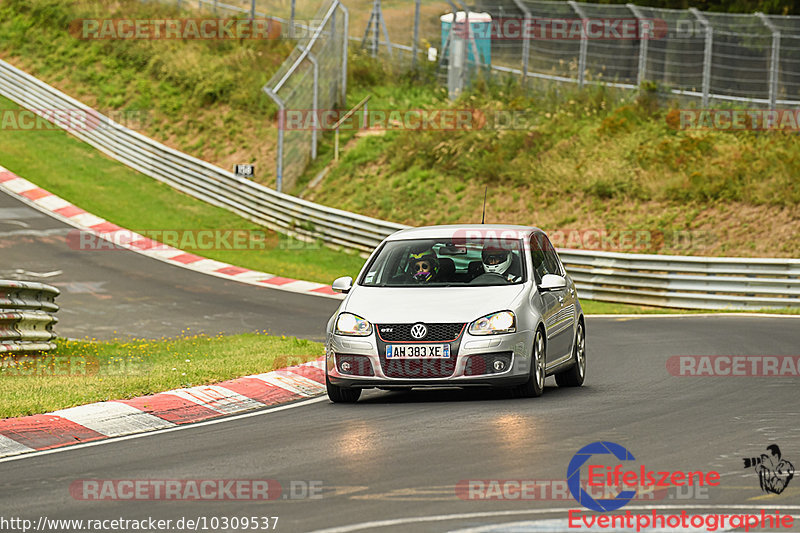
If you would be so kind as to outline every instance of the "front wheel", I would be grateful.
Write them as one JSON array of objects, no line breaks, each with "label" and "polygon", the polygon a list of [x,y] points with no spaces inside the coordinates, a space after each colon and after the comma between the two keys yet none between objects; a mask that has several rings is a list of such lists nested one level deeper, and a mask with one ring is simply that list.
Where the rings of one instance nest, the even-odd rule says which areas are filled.
[{"label": "front wheel", "polygon": [[556,382],[559,387],[579,387],[584,383],[586,366],[586,354],[584,324],[579,322],[576,329],[576,334],[574,343],[573,354],[574,364],[567,370],[555,375]]},{"label": "front wheel", "polygon": [[528,381],[514,388],[512,393],[517,397],[538,397],[542,395],[544,389],[545,373],[545,347],[543,334],[541,329],[537,329],[535,336],[530,371]]},{"label": "front wheel", "polygon": [[331,384],[326,373],[326,384],[327,394],[330,400],[334,403],[355,403],[359,398],[361,393],[361,389],[355,388],[344,388]]}]

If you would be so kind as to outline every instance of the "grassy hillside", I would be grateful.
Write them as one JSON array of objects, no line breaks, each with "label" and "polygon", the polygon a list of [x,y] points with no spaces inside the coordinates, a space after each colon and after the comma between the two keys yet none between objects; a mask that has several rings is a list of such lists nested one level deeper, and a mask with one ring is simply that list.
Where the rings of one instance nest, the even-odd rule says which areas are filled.
[{"label": "grassy hillside", "polygon": [[658,106],[653,93],[636,94],[603,88],[547,90],[526,96],[514,82],[492,81],[479,83],[457,102],[448,102],[442,89],[396,91],[389,97],[389,108],[412,109],[417,106],[438,109],[476,110],[473,116],[500,116],[503,111],[524,117],[520,129],[398,130],[361,138],[308,198],[327,204],[398,222],[414,225],[480,221],[484,190],[488,186],[487,221],[537,225],[549,231],[562,230],[565,236],[582,234],[589,230],[650,232],[650,245],[632,251],[685,254],[800,257],[800,150],[796,133],[688,131],[674,128],[679,102]]},{"label": "grassy hillside", "polygon": [[106,18],[119,19],[167,19],[181,16],[174,7],[156,2],[129,0],[102,2],[82,0],[0,0],[0,57],[31,73],[104,113],[120,118],[131,127],[178,149],[230,169],[234,163],[256,162],[258,172],[274,176],[275,132],[273,122],[275,109],[261,89],[292,49],[293,43],[287,40],[154,40],[134,39],[112,40],[80,40],[70,33],[70,23],[78,19]]},{"label": "grassy hillside", "polygon": [[[592,232],[647,232],[647,242],[630,249],[617,239],[602,244],[601,249],[683,254],[800,257],[800,151],[794,133],[679,131],[669,125],[680,103],[666,102],[659,108],[651,95],[639,100],[633,93],[595,87],[580,91],[566,85],[523,94],[515,80],[479,82],[457,102],[448,101],[440,79],[428,66],[419,73],[401,73],[366,57],[351,47],[348,101],[353,104],[370,93],[372,110],[471,109],[488,117],[497,112],[521,112],[525,118],[519,130],[418,131],[398,130],[365,135],[343,132],[344,156],[316,189],[303,189],[332,159],[331,134],[323,135],[318,161],[309,169],[294,192],[321,203],[407,224],[479,221],[484,190],[489,185],[487,221],[534,224],[552,232],[559,230],[569,248],[591,246],[580,237]],[[0,56],[101,110],[141,110],[145,120],[130,126],[167,144],[224,167],[246,161],[257,163],[257,180],[272,185],[276,133],[273,107],[260,89],[291,49],[290,41],[81,41],[68,33],[69,22],[79,17],[176,17],[173,7],[130,0],[98,3],[85,0],[0,0]],[[392,18],[402,14],[403,4],[394,1],[386,5]],[[427,5],[426,20],[432,17],[433,4]],[[364,14],[355,8],[354,21]]]}]

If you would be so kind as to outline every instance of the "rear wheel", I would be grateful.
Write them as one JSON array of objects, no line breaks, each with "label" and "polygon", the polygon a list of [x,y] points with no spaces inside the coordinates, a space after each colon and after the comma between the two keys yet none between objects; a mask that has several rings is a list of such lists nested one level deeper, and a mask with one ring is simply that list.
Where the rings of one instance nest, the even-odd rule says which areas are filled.
[{"label": "rear wheel", "polygon": [[326,384],[327,394],[330,400],[335,403],[355,403],[359,398],[361,393],[361,389],[353,388],[344,388],[331,384],[326,373]]},{"label": "rear wheel", "polygon": [[586,359],[585,334],[583,322],[579,322],[576,329],[576,333],[573,350],[573,354],[574,364],[567,370],[555,375],[556,382],[559,387],[579,387],[584,383],[586,366]]},{"label": "rear wheel", "polygon": [[521,397],[538,397],[542,395],[544,387],[545,373],[545,345],[542,330],[538,329],[535,336],[529,376],[527,381],[513,389],[514,396]]}]

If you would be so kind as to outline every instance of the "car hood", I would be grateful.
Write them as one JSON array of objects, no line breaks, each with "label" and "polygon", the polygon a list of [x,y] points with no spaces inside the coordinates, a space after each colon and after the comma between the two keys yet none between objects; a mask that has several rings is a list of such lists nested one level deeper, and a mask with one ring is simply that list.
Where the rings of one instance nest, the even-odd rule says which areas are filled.
[{"label": "car hood", "polygon": [[476,287],[408,287],[396,288],[356,286],[340,311],[352,312],[373,323],[454,322],[469,322],[487,314],[503,310],[516,308],[519,297],[525,289],[526,284],[519,285]]}]

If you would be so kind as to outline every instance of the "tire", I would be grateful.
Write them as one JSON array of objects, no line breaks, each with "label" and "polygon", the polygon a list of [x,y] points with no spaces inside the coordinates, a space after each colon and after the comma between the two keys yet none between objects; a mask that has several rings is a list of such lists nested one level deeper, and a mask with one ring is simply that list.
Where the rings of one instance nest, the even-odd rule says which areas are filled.
[{"label": "tire", "polygon": [[361,394],[361,389],[353,388],[344,388],[331,384],[326,373],[326,384],[327,394],[330,400],[334,403],[356,403]]},{"label": "tire", "polygon": [[573,351],[574,364],[568,369],[555,375],[556,382],[559,387],[579,387],[583,385],[585,377],[586,363],[585,330],[582,322],[578,322],[574,344]]},{"label": "tire", "polygon": [[534,340],[533,350],[531,360],[531,366],[528,379],[525,383],[519,385],[512,390],[513,396],[527,398],[538,397],[542,395],[544,389],[545,371],[545,347],[543,334],[541,329],[537,329]]}]

